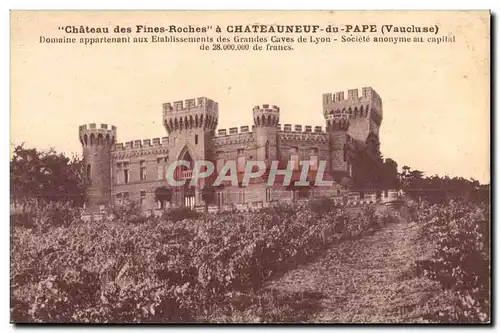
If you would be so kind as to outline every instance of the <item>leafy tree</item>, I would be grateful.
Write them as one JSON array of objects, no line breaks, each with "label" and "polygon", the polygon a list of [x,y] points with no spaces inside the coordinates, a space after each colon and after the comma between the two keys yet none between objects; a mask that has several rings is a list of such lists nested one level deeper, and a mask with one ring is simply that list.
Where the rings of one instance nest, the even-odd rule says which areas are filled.
[{"label": "leafy tree", "polygon": [[380,188],[389,189],[395,189],[400,187],[400,183],[397,168],[397,164],[394,160],[387,158],[384,162],[382,166],[382,171]]},{"label": "leafy tree", "polygon": [[161,202],[161,206],[163,209],[165,201],[166,202],[171,202],[173,194],[171,188],[164,186],[162,186],[155,189],[155,193],[154,195],[155,201]]},{"label": "leafy tree", "polygon": [[61,153],[57,153],[52,147],[48,152],[39,151],[35,148],[26,148],[22,144],[16,146],[13,151],[13,155],[10,163],[10,176],[11,198],[15,204],[22,203],[24,210],[29,202],[36,202],[37,204],[45,202],[69,202],[75,205],[82,205],[86,200],[85,192],[87,184],[84,169],[83,159],[75,156],[70,158]]}]

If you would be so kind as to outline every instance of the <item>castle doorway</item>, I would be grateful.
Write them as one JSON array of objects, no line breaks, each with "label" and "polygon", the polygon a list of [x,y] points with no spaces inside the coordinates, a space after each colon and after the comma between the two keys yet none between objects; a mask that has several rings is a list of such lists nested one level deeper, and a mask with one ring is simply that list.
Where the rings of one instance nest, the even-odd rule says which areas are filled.
[{"label": "castle doorway", "polygon": [[184,201],[184,206],[192,209],[195,205],[196,202],[195,197],[195,188],[192,186],[191,186],[189,182],[186,182],[183,189]]},{"label": "castle doorway", "polygon": [[188,166],[181,166],[178,170],[178,177],[186,182],[185,183],[182,190],[183,194],[183,203],[185,207],[193,208],[196,203],[195,190],[195,186],[191,186],[191,180],[193,175],[194,161],[186,147],[183,152],[179,155],[179,159],[187,162]]}]

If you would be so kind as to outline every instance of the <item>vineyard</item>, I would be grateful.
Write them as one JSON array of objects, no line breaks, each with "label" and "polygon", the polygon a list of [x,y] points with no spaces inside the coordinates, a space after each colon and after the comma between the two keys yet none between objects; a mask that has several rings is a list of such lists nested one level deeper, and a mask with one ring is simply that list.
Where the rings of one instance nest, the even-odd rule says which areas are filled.
[{"label": "vineyard", "polygon": [[419,211],[417,221],[419,228],[418,241],[425,244],[432,245],[432,251],[427,257],[416,261],[416,271],[419,275],[438,282],[443,289],[443,299],[447,299],[448,306],[431,311],[425,316],[429,321],[437,322],[484,323],[490,321],[491,316],[490,273],[490,223],[489,208],[487,204],[453,203],[446,205],[423,206]]},{"label": "vineyard", "polygon": [[[290,304],[302,301],[278,292],[262,292],[264,284],[280,275],[312,262],[327,249],[365,237],[400,220],[392,211],[375,210],[371,205],[354,214],[335,207],[327,199],[269,208],[251,214],[200,214],[192,212],[187,217],[185,211],[173,212],[162,217],[142,217],[131,211],[116,211],[105,220],[85,222],[80,220],[78,212],[68,206],[50,205],[13,216],[11,222],[11,315],[13,322],[143,323],[148,322],[270,322],[291,320],[272,303],[284,299]],[[413,212],[419,231],[418,241],[435,244],[436,252],[415,263],[415,272],[427,279],[440,281],[464,303],[459,313],[428,313],[428,320],[432,322],[464,320],[483,322],[489,320],[489,306],[484,293],[489,291],[488,217],[486,209],[478,206],[442,207],[433,206]],[[466,265],[463,255],[469,256],[476,265]],[[470,278],[474,274],[481,274],[479,279]]]}]

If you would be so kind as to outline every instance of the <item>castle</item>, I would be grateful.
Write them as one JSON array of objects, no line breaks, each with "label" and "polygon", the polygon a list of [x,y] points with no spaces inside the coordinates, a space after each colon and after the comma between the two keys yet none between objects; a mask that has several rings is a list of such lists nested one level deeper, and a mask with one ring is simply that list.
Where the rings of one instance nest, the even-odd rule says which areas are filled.
[{"label": "castle", "polygon": [[[91,124],[79,126],[79,138],[83,148],[83,155],[89,185],[87,191],[87,208],[93,211],[105,206],[118,204],[128,199],[139,204],[145,211],[165,208],[165,203],[157,200],[157,190],[168,186],[165,178],[167,165],[177,160],[187,160],[190,166],[175,174],[182,179],[191,179],[193,162],[199,160],[212,161],[218,172],[226,161],[236,161],[239,175],[243,170],[246,161],[264,161],[268,167],[272,161],[277,161],[286,169],[290,160],[295,171],[298,161],[309,161],[311,175],[317,170],[318,161],[326,161],[325,177],[334,181],[331,187],[314,187],[298,190],[290,186],[268,186],[265,181],[266,175],[254,180],[249,184],[234,186],[226,184],[215,188],[212,204],[220,206],[251,203],[265,205],[270,202],[293,199],[299,196],[339,196],[352,186],[352,179],[366,171],[367,161],[375,161],[379,153],[379,130],[382,119],[382,101],[376,90],[365,86],[360,92],[356,89],[348,90],[346,99],[343,92],[323,94],[323,114],[327,126],[320,126],[280,124],[280,107],[273,105],[263,104],[253,108],[253,125],[217,130],[219,115],[219,106],[217,102],[205,97],[163,104],[162,122],[169,136],[118,143],[116,126]],[[208,183],[202,182],[194,186],[187,185],[172,190],[171,200],[167,204],[177,206],[192,206],[203,205],[202,188]]]}]

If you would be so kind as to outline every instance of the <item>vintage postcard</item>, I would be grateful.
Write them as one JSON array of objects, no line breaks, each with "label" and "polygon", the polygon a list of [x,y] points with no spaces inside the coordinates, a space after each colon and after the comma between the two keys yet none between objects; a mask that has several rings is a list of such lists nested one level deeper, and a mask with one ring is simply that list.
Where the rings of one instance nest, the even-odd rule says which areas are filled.
[{"label": "vintage postcard", "polygon": [[10,288],[11,323],[352,323],[491,323],[490,237],[490,11],[11,11]]}]

